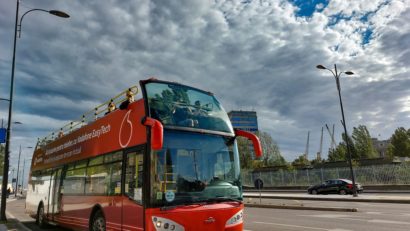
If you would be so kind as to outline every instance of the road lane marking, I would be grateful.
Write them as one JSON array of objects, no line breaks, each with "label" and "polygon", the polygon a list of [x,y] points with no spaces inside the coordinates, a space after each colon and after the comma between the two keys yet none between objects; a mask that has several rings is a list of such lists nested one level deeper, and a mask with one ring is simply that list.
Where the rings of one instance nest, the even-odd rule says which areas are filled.
[{"label": "road lane marking", "polygon": [[351,231],[353,230],[341,229],[338,228],[334,229],[329,229],[329,231]]},{"label": "road lane marking", "polygon": [[264,222],[260,222],[256,221],[252,223],[264,224],[271,225],[275,225],[289,227],[300,228],[307,229],[322,230],[329,231],[329,229],[326,229],[317,227],[301,226],[296,225],[282,224],[278,223]]},{"label": "road lane marking", "polygon": [[381,212],[366,212],[366,214],[373,215],[384,215],[382,216],[388,215],[403,216],[410,216],[410,213],[401,213],[395,214],[397,213]]},{"label": "road lane marking", "polygon": [[378,215],[383,215],[383,213],[381,212],[366,212],[367,214]]},{"label": "road lane marking", "polygon": [[369,220],[368,222],[375,223],[380,223],[393,224],[406,225],[410,225],[410,222],[396,221],[388,220],[372,219],[373,220]]},{"label": "road lane marking", "polygon": [[[351,215],[335,214],[334,214],[321,214],[317,215],[299,215],[297,216],[312,217],[322,218],[339,219],[349,218],[354,217]],[[367,217],[354,216],[356,218],[365,218]]]},{"label": "road lane marking", "polygon": [[330,231],[352,231],[354,230],[348,229],[327,229]]},{"label": "road lane marking", "polygon": [[16,217],[12,214],[10,212],[6,211],[6,217],[9,217],[13,219],[16,219]]},{"label": "road lane marking", "polygon": [[410,225],[410,222],[397,221],[391,220],[374,219],[368,218],[360,219],[360,217],[354,218],[345,215],[331,214],[324,214],[320,215],[300,215],[303,216],[325,218],[338,219],[345,220],[360,221],[370,223],[380,223],[389,224],[406,225]]}]

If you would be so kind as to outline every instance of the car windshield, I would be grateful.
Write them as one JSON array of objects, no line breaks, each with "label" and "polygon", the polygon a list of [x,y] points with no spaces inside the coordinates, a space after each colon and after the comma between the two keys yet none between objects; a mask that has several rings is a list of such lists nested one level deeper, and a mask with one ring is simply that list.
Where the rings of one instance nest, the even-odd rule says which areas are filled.
[{"label": "car windshield", "polygon": [[236,142],[234,138],[205,134],[199,134],[188,132],[166,130],[164,136],[164,145],[162,150],[158,151],[153,151],[151,155],[151,204],[156,207],[163,206],[187,204],[201,202],[212,202],[224,200],[242,200],[242,194],[239,161]]},{"label": "car windshield", "polygon": [[227,133],[233,133],[233,129],[227,114],[220,104],[212,94],[186,86],[176,84],[152,82],[145,85],[148,101],[150,116],[160,121],[165,126],[172,127],[201,129],[210,130]]}]

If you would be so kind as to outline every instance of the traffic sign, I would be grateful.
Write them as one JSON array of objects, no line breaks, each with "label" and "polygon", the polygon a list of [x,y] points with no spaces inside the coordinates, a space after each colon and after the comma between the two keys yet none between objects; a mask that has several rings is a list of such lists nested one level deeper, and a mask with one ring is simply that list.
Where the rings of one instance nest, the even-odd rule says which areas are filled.
[{"label": "traffic sign", "polygon": [[0,143],[5,143],[6,137],[6,128],[0,128]]}]

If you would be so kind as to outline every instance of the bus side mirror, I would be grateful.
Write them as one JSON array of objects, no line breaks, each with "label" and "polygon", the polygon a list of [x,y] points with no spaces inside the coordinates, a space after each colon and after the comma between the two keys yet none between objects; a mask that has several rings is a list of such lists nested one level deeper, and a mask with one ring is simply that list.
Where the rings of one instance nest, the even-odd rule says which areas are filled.
[{"label": "bus side mirror", "polygon": [[256,157],[258,158],[262,156],[262,149],[261,144],[259,139],[255,134],[248,132],[236,129],[235,130],[235,135],[237,136],[244,137],[252,141]]},{"label": "bus side mirror", "polygon": [[161,123],[157,120],[150,117],[146,117],[142,120],[142,124],[146,126],[150,126],[151,128],[151,133],[150,131],[151,137],[151,149],[156,150],[161,150],[163,146],[163,127]]}]

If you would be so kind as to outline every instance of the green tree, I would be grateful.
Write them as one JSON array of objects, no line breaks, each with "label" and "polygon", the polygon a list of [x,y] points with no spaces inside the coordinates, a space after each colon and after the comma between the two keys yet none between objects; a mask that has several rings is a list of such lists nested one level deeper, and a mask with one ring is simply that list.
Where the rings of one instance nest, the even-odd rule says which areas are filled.
[{"label": "green tree", "polygon": [[[342,138],[343,140],[344,141],[339,143],[335,150],[329,150],[328,159],[330,161],[334,161],[347,160],[347,149],[346,142],[345,133],[342,133]],[[351,137],[349,136],[347,136],[349,146],[352,159],[359,159],[359,157],[355,148],[354,143]]]},{"label": "green tree", "polygon": [[285,165],[287,163],[283,157],[280,152],[279,146],[277,144],[268,133],[261,131],[256,133],[261,143],[263,154],[261,160],[254,160],[254,156],[253,147],[252,143],[247,139],[242,137],[237,138],[238,149],[240,158],[241,168],[245,169],[265,167],[281,165]]},{"label": "green tree", "polygon": [[389,160],[393,160],[394,158],[393,150],[394,148],[392,144],[390,144],[392,143],[388,144],[386,152],[386,154],[385,158]]},{"label": "green tree", "polygon": [[252,160],[253,160],[251,148],[251,144],[248,139],[247,139],[243,137],[238,137],[237,140],[238,149],[240,160],[240,164],[242,169],[248,169],[252,168]]},{"label": "green tree", "polygon": [[339,143],[339,145],[333,150],[329,150],[328,159],[328,160],[332,162],[346,160],[346,154],[347,152],[345,143]]},{"label": "green tree", "polygon": [[400,127],[396,129],[394,133],[390,139],[391,140],[391,144],[388,149],[388,155],[391,156],[406,157],[410,157],[410,129],[408,130],[402,127]]},{"label": "green tree", "polygon": [[263,166],[265,167],[279,165],[285,165],[286,163],[285,159],[283,157],[280,152],[279,146],[277,144],[268,133],[261,131],[256,133],[256,134],[260,140],[263,152],[262,160],[263,162]]},{"label": "green tree", "polygon": [[357,156],[359,159],[376,158],[377,154],[373,147],[372,140],[369,132],[365,125],[359,125],[356,129],[356,127],[353,128],[352,137],[354,143],[354,147],[356,151]]},{"label": "green tree", "polygon": [[310,162],[309,161],[303,153],[302,155],[301,155],[295,159],[292,163],[293,166],[300,166],[302,167],[311,165],[310,164]]}]

